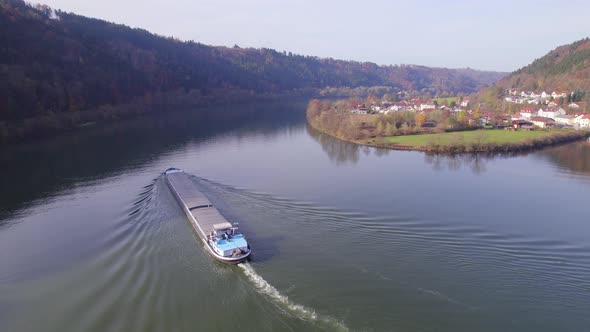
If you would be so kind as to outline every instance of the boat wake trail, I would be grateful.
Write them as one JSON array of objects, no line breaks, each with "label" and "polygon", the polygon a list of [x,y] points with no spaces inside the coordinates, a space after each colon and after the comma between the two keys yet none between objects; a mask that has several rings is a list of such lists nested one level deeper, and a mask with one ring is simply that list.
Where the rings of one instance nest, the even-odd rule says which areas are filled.
[{"label": "boat wake trail", "polygon": [[238,264],[238,265],[255,287],[257,291],[267,297],[286,313],[295,316],[300,319],[307,321],[318,323],[324,328],[337,331],[349,331],[349,329],[342,323],[333,318],[317,314],[313,309],[304,306],[293,302],[285,295],[281,294],[276,288],[269,283],[257,273],[250,263],[246,262]]}]

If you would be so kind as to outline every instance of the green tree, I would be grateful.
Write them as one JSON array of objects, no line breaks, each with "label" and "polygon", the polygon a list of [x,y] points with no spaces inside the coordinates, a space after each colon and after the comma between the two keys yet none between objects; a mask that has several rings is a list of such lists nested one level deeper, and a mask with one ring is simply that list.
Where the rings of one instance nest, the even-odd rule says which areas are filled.
[{"label": "green tree", "polygon": [[457,114],[457,122],[463,125],[465,125],[467,121],[467,113],[464,109]]},{"label": "green tree", "polygon": [[397,127],[395,125],[388,122],[386,125],[385,132],[385,133],[387,136],[391,136],[395,135],[397,131]]},{"label": "green tree", "polygon": [[376,135],[378,136],[382,136],[384,132],[384,126],[382,121],[380,121],[377,123],[376,130]]}]

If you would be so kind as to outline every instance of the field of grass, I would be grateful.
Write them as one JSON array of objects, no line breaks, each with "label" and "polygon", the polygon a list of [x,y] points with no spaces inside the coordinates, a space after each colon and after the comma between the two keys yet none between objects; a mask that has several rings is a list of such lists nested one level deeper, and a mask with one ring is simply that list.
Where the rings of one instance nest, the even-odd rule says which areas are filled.
[{"label": "field of grass", "polygon": [[541,130],[533,131],[523,131],[495,130],[476,130],[474,131],[469,131],[445,133],[386,137],[382,138],[384,144],[399,145],[414,147],[423,147],[431,145],[447,146],[479,144],[504,144],[521,142],[527,139],[533,140],[557,133],[571,132],[567,130],[553,130],[545,131]]}]

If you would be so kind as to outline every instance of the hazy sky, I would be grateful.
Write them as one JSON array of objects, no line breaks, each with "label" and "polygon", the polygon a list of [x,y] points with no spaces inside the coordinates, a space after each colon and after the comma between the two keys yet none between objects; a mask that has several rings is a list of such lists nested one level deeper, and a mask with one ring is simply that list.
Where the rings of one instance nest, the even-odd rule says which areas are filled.
[{"label": "hazy sky", "polygon": [[56,8],[148,30],[158,34],[215,45],[250,47],[265,47],[302,54],[351,60],[370,61],[380,64],[415,64],[444,67],[467,67],[489,70],[514,71],[560,45],[590,36],[590,0],[547,1],[543,0],[499,0],[491,1],[427,0],[415,1],[379,0],[341,1],[303,0],[293,1],[251,0],[37,0]]}]

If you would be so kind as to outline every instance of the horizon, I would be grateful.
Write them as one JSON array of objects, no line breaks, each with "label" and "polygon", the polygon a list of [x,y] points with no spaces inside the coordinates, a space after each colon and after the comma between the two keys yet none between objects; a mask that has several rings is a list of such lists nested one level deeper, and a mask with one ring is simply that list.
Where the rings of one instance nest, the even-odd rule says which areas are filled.
[{"label": "horizon", "polygon": [[[508,17],[495,25],[485,24],[500,12],[495,7],[476,17],[461,14],[461,9],[477,12],[481,5],[457,1],[447,4],[434,14],[419,4],[407,4],[399,2],[372,1],[366,8],[389,8],[397,6],[402,10],[424,14],[426,23],[416,24],[407,17],[412,15],[391,16],[384,10],[361,17],[361,25],[349,24],[359,18],[354,11],[330,5],[331,1],[307,7],[290,4],[276,4],[269,0],[258,0],[244,4],[237,1],[218,3],[207,0],[196,3],[185,1],[163,4],[150,0],[142,2],[134,0],[123,3],[107,0],[101,2],[57,0],[44,0],[37,2],[60,10],[145,30],[157,35],[176,38],[185,41],[191,40],[213,46],[252,48],[266,48],[303,55],[362,62],[371,62],[382,66],[399,65],[413,65],[443,68],[464,68],[511,73],[527,65],[556,48],[587,37],[579,31],[590,31],[590,22],[584,20],[580,6],[590,10],[590,4],[579,1],[572,1],[559,7],[568,14],[557,16],[544,10],[547,3],[538,4],[531,1],[515,4],[503,0],[497,7],[506,8],[502,3],[511,5]],[[387,28],[396,31],[408,31],[406,25],[410,25],[411,34],[396,36],[399,40],[387,43],[390,33],[380,33]],[[424,38],[436,30],[445,37],[433,37],[424,43]],[[345,18],[319,23],[319,17],[344,17]],[[522,33],[501,33],[497,31],[518,31],[517,27],[522,28]],[[446,18],[447,22],[433,22],[438,17]],[[528,10],[528,16],[521,16],[523,10]],[[392,16],[396,21],[384,21]],[[537,25],[540,20],[547,24]],[[421,3],[435,3],[429,0]],[[518,19],[516,27],[513,18]],[[356,44],[363,47],[349,47]],[[535,4],[532,9],[527,4]],[[402,43],[403,48],[395,48]]]}]

